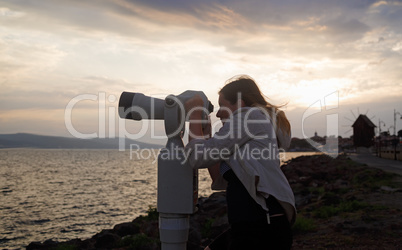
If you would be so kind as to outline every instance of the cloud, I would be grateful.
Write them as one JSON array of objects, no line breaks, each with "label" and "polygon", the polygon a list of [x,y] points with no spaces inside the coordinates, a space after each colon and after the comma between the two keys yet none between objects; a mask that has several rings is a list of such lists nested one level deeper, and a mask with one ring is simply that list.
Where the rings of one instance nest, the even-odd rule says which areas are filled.
[{"label": "cloud", "polygon": [[52,42],[46,41],[46,38],[36,33],[31,33],[23,35],[19,33],[0,26],[0,51],[1,55],[0,60],[0,77],[3,81],[11,83],[17,76],[21,81],[25,78],[29,78],[31,75],[39,72],[48,71],[54,68],[57,64],[65,55],[63,51],[57,48]]},{"label": "cloud", "polygon": [[331,20],[324,25],[328,27],[325,32],[332,36],[331,41],[336,42],[346,42],[355,41],[361,39],[366,32],[370,31],[370,27],[356,19],[345,20],[340,18],[339,19]]},{"label": "cloud", "polygon": [[[232,1],[225,0],[189,1],[179,0],[171,1],[153,0],[149,1],[129,0],[98,0],[95,5],[92,1],[72,1],[62,0],[34,2],[21,0],[7,2],[8,9],[15,12],[20,11],[25,13],[24,17],[19,18],[19,22],[7,22],[7,25],[23,25],[34,29],[45,30],[70,37],[75,33],[82,37],[91,37],[100,39],[111,34],[125,37],[134,41],[147,42],[156,46],[163,43],[191,43],[196,38],[216,47],[224,47],[229,53],[262,55],[280,53],[284,56],[303,53],[307,55],[320,55],[329,53],[334,56],[342,54],[337,52],[337,47],[344,43],[349,43],[360,39],[373,28],[368,22],[366,13],[372,6],[375,1],[312,1],[302,0],[272,1],[254,0],[245,2],[240,0]],[[354,51],[352,46],[349,51]]]},{"label": "cloud", "polygon": [[402,21],[402,1],[377,1],[370,6],[368,13],[371,17],[371,21],[379,26],[383,26],[387,27],[392,30],[400,32],[402,31],[402,26],[400,25]]},{"label": "cloud", "polygon": [[[402,6],[399,1],[377,1],[287,0],[277,1],[253,0],[248,1],[232,0],[206,1],[184,0],[151,0],[147,1],[131,0],[104,0],[90,1],[68,0],[37,1],[19,0],[0,0],[0,107],[5,109],[29,112],[29,107],[40,110],[61,109],[75,96],[86,93],[96,95],[101,92],[117,96],[124,90],[152,94],[177,94],[188,88],[197,89],[202,88],[215,102],[216,92],[226,80],[236,74],[247,73],[259,81],[264,91],[276,103],[290,102],[294,109],[307,104],[318,95],[334,88],[338,89],[344,101],[359,102],[363,99],[372,98],[379,101],[390,96],[400,96],[399,81],[402,77],[400,56],[402,52],[401,15]],[[87,101],[77,105],[80,109],[96,114],[96,103]]]},{"label": "cloud", "polygon": [[339,17],[338,12],[351,19],[356,10],[363,10],[371,5],[360,0],[356,3],[325,1],[272,1],[268,2],[260,0],[248,1],[215,1],[211,0],[203,1],[186,1],[182,0],[168,1],[156,0],[148,1],[126,0],[98,0],[95,5],[90,1],[71,1],[62,0],[34,2],[21,0],[16,0],[6,3],[16,9],[23,9],[26,13],[26,20],[30,20],[30,16],[34,17],[45,26],[55,24],[77,29],[94,29],[118,32],[122,35],[140,35],[147,34],[141,28],[151,28],[150,33],[159,26],[174,28],[198,28],[204,30],[214,31],[221,30],[229,32],[236,30],[253,33],[263,28],[284,29],[300,28],[294,25],[314,19],[324,22]]},{"label": "cloud", "polygon": [[69,101],[67,93],[60,92],[56,93],[52,91],[26,90],[22,89],[16,90],[10,90],[4,89],[0,94],[0,110],[22,110],[41,109],[45,110],[56,109],[63,109]]},{"label": "cloud", "polygon": [[0,17],[3,18],[17,18],[21,17],[25,15],[25,13],[11,10],[8,8],[4,8],[0,7]]}]

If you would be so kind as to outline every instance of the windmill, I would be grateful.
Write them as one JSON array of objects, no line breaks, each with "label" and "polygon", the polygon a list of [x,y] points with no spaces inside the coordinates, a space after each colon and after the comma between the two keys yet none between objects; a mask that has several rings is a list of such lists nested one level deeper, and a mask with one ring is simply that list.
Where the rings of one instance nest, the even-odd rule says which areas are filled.
[{"label": "windmill", "polygon": [[[357,115],[352,111],[354,110],[350,110],[350,112],[353,117],[353,119],[350,118],[346,116],[344,116],[344,119],[348,120],[350,123],[351,124],[343,125],[342,126],[342,127],[346,127],[350,128],[348,130],[343,133],[346,134],[347,134],[353,130],[352,126],[353,124],[361,114],[359,108],[357,108]],[[369,109],[368,108],[364,114],[366,117],[369,111]],[[373,116],[368,119],[372,120],[376,117],[375,116],[374,114]]]}]

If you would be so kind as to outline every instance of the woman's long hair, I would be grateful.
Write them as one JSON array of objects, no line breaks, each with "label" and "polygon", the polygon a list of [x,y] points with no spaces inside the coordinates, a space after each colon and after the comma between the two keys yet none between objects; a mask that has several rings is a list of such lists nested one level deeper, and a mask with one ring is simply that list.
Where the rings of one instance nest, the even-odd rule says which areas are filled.
[{"label": "woman's long hair", "polygon": [[284,112],[279,109],[284,106],[277,106],[269,103],[261,92],[255,81],[250,77],[246,75],[240,75],[229,79],[225,85],[218,93],[223,95],[227,101],[228,101],[232,104],[236,103],[239,97],[243,100],[246,106],[251,107],[263,107],[268,113],[275,124],[274,125],[276,132],[279,128],[288,135],[291,133],[290,128],[291,130],[290,124]]}]

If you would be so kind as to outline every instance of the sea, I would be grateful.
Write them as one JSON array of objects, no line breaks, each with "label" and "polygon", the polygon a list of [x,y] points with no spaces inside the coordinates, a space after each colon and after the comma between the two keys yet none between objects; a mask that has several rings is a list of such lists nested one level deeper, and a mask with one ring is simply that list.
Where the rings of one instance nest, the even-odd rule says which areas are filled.
[{"label": "sea", "polygon": [[[51,239],[55,241],[64,241],[77,238],[84,239],[89,238],[103,229],[111,229],[114,225],[125,222],[129,222],[141,215],[145,215],[149,207],[156,207],[157,193],[157,158],[158,150],[144,149],[135,153],[129,151],[77,149],[0,149],[0,249],[24,249],[30,242]],[[213,192],[210,188],[211,181],[206,169],[199,169],[199,196],[207,197]],[[293,152],[281,154],[282,162],[301,155],[306,155],[315,153]]]}]

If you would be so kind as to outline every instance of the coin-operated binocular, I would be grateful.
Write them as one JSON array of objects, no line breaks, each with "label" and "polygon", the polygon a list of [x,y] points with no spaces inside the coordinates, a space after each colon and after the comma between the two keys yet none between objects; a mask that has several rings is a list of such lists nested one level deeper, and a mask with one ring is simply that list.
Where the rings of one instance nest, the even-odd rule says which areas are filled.
[{"label": "coin-operated binocular", "polygon": [[171,250],[186,249],[189,227],[189,215],[195,212],[198,199],[198,170],[189,166],[186,160],[182,138],[184,132],[187,115],[184,107],[184,103],[195,95],[201,96],[204,102],[203,113],[204,115],[203,120],[207,121],[208,116],[213,110],[213,106],[202,91],[194,91],[188,90],[176,96],[172,95],[167,96],[164,100],[147,96],[140,93],[123,92],[120,97],[119,104],[119,115],[121,118],[137,120],[150,119],[164,120],[165,130],[168,140],[166,146],[160,152],[158,156],[157,206],[159,214],[159,222],[160,238],[163,250]]}]

